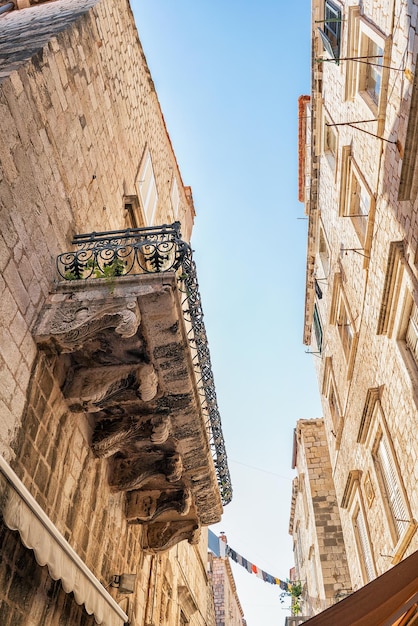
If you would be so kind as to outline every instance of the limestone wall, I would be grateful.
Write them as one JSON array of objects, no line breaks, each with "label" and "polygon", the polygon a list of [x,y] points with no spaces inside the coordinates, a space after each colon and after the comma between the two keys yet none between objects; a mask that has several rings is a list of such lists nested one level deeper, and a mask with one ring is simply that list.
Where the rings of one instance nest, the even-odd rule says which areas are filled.
[{"label": "limestone wall", "polygon": [[347,593],[351,587],[338,504],[333,483],[323,419],[298,420],[296,434],[297,443],[296,462],[297,476],[294,480],[294,501],[290,525],[290,532],[293,536],[296,565],[296,579],[302,581],[303,587],[301,610],[304,616],[314,615],[337,601],[342,593]]},{"label": "limestone wall", "polygon": [[[398,201],[399,188],[418,47],[416,6],[411,2],[364,2],[359,13],[354,2],[343,2],[341,58],[362,54],[358,44],[363,33],[379,42],[384,52],[379,98],[375,105],[362,89],[362,72],[371,70],[356,62],[322,63],[322,79],[313,84],[314,115],[318,121],[317,154],[319,161],[318,205],[319,209],[318,232],[310,250],[316,257],[315,275],[319,280],[323,298],[316,299],[324,334],[321,359],[315,360],[324,410],[324,418],[338,503],[342,507],[341,518],[353,585],[360,586],[418,548],[416,526],[418,514],[417,467],[417,365],[406,345],[405,335],[411,304],[416,299],[417,203],[412,200]],[[406,520],[402,531],[396,531],[388,509],[386,491],[377,459],[377,448],[382,438],[387,441],[390,462],[394,470]],[[350,202],[355,207],[355,193],[350,190],[350,172],[355,175],[369,204],[365,236],[359,236],[359,222],[348,214]],[[364,516],[370,552],[370,571],[367,575],[353,522],[360,508]],[[319,248],[321,235],[327,244],[328,268],[326,272]],[[314,56],[325,57],[314,23]],[[352,349],[344,351],[342,337],[349,325],[352,336]],[[326,146],[325,137],[332,127],[335,142],[334,155]],[[396,242],[403,242],[400,263],[395,260],[388,269],[389,258],[393,261]],[[314,19],[321,19],[321,3],[314,2]],[[342,301],[348,317],[340,315]]]},{"label": "limestone wall", "polygon": [[[0,289],[0,451],[55,525],[103,585],[111,591],[135,623],[179,623],[181,610],[191,624],[211,624],[207,593],[205,532],[199,546],[182,545],[163,555],[145,555],[141,550],[141,526],[127,524],[123,495],[109,491],[107,459],[95,459],[90,448],[92,425],[85,415],[69,413],[60,389],[65,373],[53,356],[38,352],[32,334],[40,311],[57,278],[55,259],[58,254],[71,248],[71,239],[77,233],[118,229],[134,225],[123,198],[138,196],[144,155],[150,153],[159,198],[153,223],[181,221],[183,238],[190,239],[194,213],[190,189],[184,186],[129,6],[124,0],[98,2],[59,0],[2,16],[0,27],[8,35],[0,41]],[[94,624],[94,618],[87,615],[37,563],[16,534],[1,526],[0,578],[4,581],[0,594],[0,622],[6,626],[22,624]],[[123,598],[109,586],[114,574],[136,573],[135,594]],[[132,204],[137,226],[147,224],[140,198]],[[179,207],[173,206],[173,180],[179,190]]]}]

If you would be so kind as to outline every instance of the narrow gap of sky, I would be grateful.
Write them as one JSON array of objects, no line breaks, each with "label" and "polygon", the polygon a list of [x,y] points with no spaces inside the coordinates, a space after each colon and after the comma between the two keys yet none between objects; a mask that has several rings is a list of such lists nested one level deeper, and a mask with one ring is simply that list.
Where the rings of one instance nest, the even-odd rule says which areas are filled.
[{"label": "narrow gap of sky", "polygon": [[[293,563],[291,539],[288,533],[292,479],[291,460],[294,427],[298,419],[322,416],[312,360],[302,345],[307,222],[297,196],[297,96],[310,92],[310,1],[304,0],[296,5],[278,0],[251,1],[131,0],[139,33],[185,184],[192,187],[197,216],[192,241],[195,255],[219,405],[234,490],[233,502],[226,507],[222,522],[213,528],[214,532],[225,531],[231,548],[277,578],[286,578]],[[283,625],[286,614],[280,602],[278,587],[265,583],[233,563],[233,570],[248,626]]]}]

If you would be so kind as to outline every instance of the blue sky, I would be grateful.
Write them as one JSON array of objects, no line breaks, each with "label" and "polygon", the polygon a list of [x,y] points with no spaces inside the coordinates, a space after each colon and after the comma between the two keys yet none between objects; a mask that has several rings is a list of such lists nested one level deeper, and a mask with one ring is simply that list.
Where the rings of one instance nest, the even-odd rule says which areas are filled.
[{"label": "blue sky", "polygon": [[[231,548],[277,578],[286,578],[293,563],[291,540],[288,531],[292,480],[291,459],[293,430],[298,419],[322,416],[313,365],[302,344],[307,221],[297,197],[297,97],[310,91],[310,0],[302,0],[297,5],[279,0],[239,1],[204,0],[131,0],[140,36],[185,184],[192,187],[197,216],[192,241],[196,261],[218,399],[234,491],[233,502],[226,507],[222,522],[211,530],[226,532]],[[283,625],[286,613],[279,600],[279,590],[232,564],[240,600],[249,626]]]}]

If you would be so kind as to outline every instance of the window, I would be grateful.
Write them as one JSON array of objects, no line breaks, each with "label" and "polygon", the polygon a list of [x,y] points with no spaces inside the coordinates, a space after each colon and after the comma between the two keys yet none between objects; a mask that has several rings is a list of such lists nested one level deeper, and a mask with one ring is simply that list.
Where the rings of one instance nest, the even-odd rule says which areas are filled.
[{"label": "window", "polygon": [[383,105],[385,101],[384,95],[385,95],[388,74],[383,62],[389,42],[374,26],[363,18],[359,18],[358,23],[358,37],[357,52],[354,56],[366,57],[359,62],[353,61],[357,66],[357,90],[374,114],[383,114]]},{"label": "window", "polygon": [[414,400],[418,405],[418,305],[414,300],[415,285],[405,252],[404,241],[390,243],[387,267],[377,331],[377,334],[384,334],[390,337],[395,337],[402,358],[408,374],[411,378]]},{"label": "window", "polygon": [[377,330],[377,334],[385,334],[390,337],[392,334],[400,296],[401,286],[403,281],[405,262],[405,250],[403,241],[395,241],[390,243],[387,266],[381,306]]},{"label": "window", "polygon": [[[360,5],[348,7],[347,28],[347,50],[346,57],[353,59],[358,56],[359,29],[360,21]],[[358,61],[345,61],[345,100],[353,100],[357,92],[357,81]]]},{"label": "window", "polygon": [[313,320],[313,325],[316,341],[317,348],[319,353],[322,353],[323,331],[318,309],[316,304],[314,305]]},{"label": "window", "polygon": [[139,201],[137,195],[125,195],[123,199],[124,212],[125,224],[126,228],[137,228],[143,225],[140,221],[139,214],[140,216],[139,207]]},{"label": "window", "polygon": [[342,166],[340,196],[340,216],[346,217],[350,217],[359,240],[365,251],[366,256],[369,249],[371,234],[371,229],[373,228],[374,208],[375,204],[373,195],[365,179],[351,154],[351,149],[349,145],[342,148]]},{"label": "window", "polygon": [[[358,586],[359,581],[362,585],[374,579],[376,574],[373,552],[368,525],[364,510],[362,492],[360,486],[360,482],[362,474],[361,470],[351,470],[348,475],[344,492],[340,508],[349,510],[355,540],[353,548],[356,552],[357,573],[353,577],[354,587]],[[346,545],[349,549],[349,544]]]},{"label": "window", "polygon": [[360,558],[360,563],[363,575],[363,578],[365,583],[369,582],[375,578],[375,571],[371,547],[365,519],[360,503],[357,503],[353,517],[353,525],[356,542]]},{"label": "window", "polygon": [[361,42],[361,56],[368,57],[367,62],[360,73],[360,78],[359,91],[368,94],[375,105],[378,105],[381,92],[382,80],[383,48],[377,43],[366,35],[363,34]]},{"label": "window", "polygon": [[325,118],[324,119],[323,142],[323,151],[326,157],[329,164],[333,169],[335,168],[337,153],[337,134],[334,126],[331,126],[332,122]]},{"label": "window", "polygon": [[176,177],[175,179],[174,177],[173,180],[170,195],[171,204],[173,212],[174,219],[177,220],[179,215],[180,199],[179,190]]},{"label": "window", "polygon": [[336,316],[336,323],[338,331],[341,341],[344,354],[346,359],[348,361],[351,350],[353,343],[354,332],[351,323],[347,308],[344,300],[341,296],[338,302]]},{"label": "window", "polygon": [[332,426],[331,433],[335,436],[337,450],[339,448],[340,444],[343,427],[343,419],[340,402],[333,370],[331,357],[327,357],[324,370],[324,376],[322,388],[322,393],[328,400],[329,413],[331,418]]},{"label": "window", "polygon": [[408,317],[407,330],[406,328],[405,339],[406,345],[410,351],[413,358],[418,367],[418,308],[415,302],[412,302],[410,312]]},{"label": "window", "polygon": [[147,149],[141,164],[137,181],[138,192],[141,203],[141,207],[144,214],[146,225],[152,225],[155,219],[158,201],[158,195],[150,151]]},{"label": "window", "polygon": [[347,366],[347,378],[351,377],[352,370],[357,342],[357,337],[348,304],[341,283],[341,276],[338,272],[334,277],[333,296],[331,306],[330,324],[335,325],[340,339],[343,352]]},{"label": "window", "polygon": [[342,20],[341,9],[333,2],[329,0],[325,0],[324,7],[324,18],[323,29],[320,28],[319,31],[324,47],[327,53],[338,62],[340,54],[341,34],[341,24]]},{"label": "window", "polygon": [[325,234],[322,228],[320,228],[319,235],[319,245],[318,252],[323,271],[323,278],[327,278],[329,273],[330,265],[330,256],[328,246],[326,241]]},{"label": "window", "polygon": [[[381,516],[374,514],[376,522],[382,518],[381,532],[387,535],[389,540],[393,545],[392,564],[395,564],[401,560],[417,528],[417,524],[412,517],[410,507],[404,487],[401,472],[395,455],[395,443],[392,439],[381,405],[379,388],[370,388],[367,393],[365,406],[357,438],[358,443],[362,443],[371,451],[371,458],[370,471],[366,473],[365,483],[365,491],[369,508],[377,504],[379,513],[382,508],[385,515]],[[373,486],[373,481],[377,485],[375,490]]]},{"label": "window", "polygon": [[388,441],[384,435],[380,433],[374,448],[374,457],[378,474],[379,474],[381,486],[383,489],[383,499],[392,523],[391,526],[393,531],[395,543],[407,529],[409,524],[410,519],[405,502],[397,470]]}]

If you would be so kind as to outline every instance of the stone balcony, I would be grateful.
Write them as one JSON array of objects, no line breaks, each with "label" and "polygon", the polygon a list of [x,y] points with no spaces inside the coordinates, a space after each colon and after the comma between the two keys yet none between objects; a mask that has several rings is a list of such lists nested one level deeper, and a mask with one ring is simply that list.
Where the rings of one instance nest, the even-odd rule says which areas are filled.
[{"label": "stone balcony", "polygon": [[57,265],[61,280],[43,308],[35,330],[35,339],[39,346],[61,360],[65,378],[62,390],[71,411],[91,414],[95,424],[91,447],[95,456],[110,459],[109,481],[111,489],[126,492],[126,514],[129,522],[143,524],[143,548],[153,552],[167,549],[184,539],[192,543],[198,540],[200,527],[220,521],[223,506],[230,501],[232,493],[194,263],[189,245],[180,239],[179,223],[168,226],[75,236],[73,243],[75,250],[58,256]]}]

